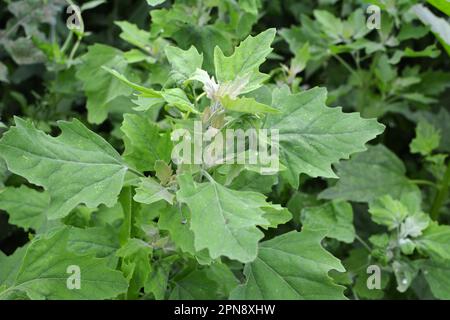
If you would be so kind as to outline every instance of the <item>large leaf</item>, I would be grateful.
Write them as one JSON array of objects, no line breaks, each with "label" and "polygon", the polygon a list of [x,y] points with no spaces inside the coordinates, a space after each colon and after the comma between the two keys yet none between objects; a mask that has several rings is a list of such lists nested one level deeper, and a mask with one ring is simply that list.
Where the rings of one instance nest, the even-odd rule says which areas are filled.
[{"label": "large leaf", "polygon": [[8,169],[12,172],[22,176],[32,183],[43,187],[50,193],[51,201],[46,213],[48,218],[52,219],[64,217],[79,204],[83,203],[92,208],[102,204],[112,206],[117,201],[117,197],[122,187],[125,174],[127,170],[119,155],[105,140],[88,129],[79,121],[75,119],[71,122],[59,121],[61,135],[55,138],[35,129],[33,125],[19,118],[15,118],[16,126],[11,128],[0,141],[0,153],[7,163]]},{"label": "large leaf", "polygon": [[450,260],[432,260],[428,260],[424,262],[421,269],[428,284],[434,296],[439,299],[450,300]]},{"label": "large leaf", "polygon": [[340,199],[358,202],[368,202],[389,193],[394,198],[401,198],[401,196],[410,192],[419,192],[419,190],[405,175],[406,170],[401,160],[392,152],[382,145],[378,145],[369,148],[367,152],[355,155],[351,160],[336,165],[339,176],[341,177],[336,184],[320,193],[320,198],[331,199]]},{"label": "large leaf", "polygon": [[325,235],[323,231],[304,230],[300,233],[295,231],[287,233],[260,244],[258,255],[255,261],[245,266],[244,273],[246,277],[246,282],[231,293],[231,299],[303,299],[345,299],[343,292],[344,288],[335,284],[328,275],[329,270],[346,271],[341,263],[321,246],[321,241]]},{"label": "large leaf", "polygon": [[343,113],[340,108],[328,108],[325,104],[327,96],[326,88],[315,88],[298,94],[290,94],[286,89],[274,90],[272,105],[282,112],[278,115],[269,115],[265,124],[265,128],[279,130],[280,148],[280,159],[287,168],[287,177],[290,184],[297,188],[299,181],[299,174],[304,173],[312,177],[321,177],[337,178],[330,165],[342,159],[347,159],[353,153],[366,150],[365,143],[383,132],[384,126],[371,119],[363,119],[356,113]]},{"label": "large leaf", "polygon": [[[127,289],[127,284],[121,273],[106,267],[106,259],[99,259],[92,256],[84,255],[78,255],[72,252],[68,251],[66,247],[69,235],[69,229],[63,229],[50,236],[37,239],[29,246],[23,260],[23,262],[12,285],[7,289],[0,293],[0,299],[7,297],[12,293],[16,291],[24,292],[32,299],[102,299],[113,298]],[[71,273],[67,272],[69,266],[79,266],[81,283],[80,289],[74,289],[70,290],[67,285],[67,281]]]},{"label": "large leaf", "polygon": [[194,233],[196,250],[208,249],[211,257],[215,259],[223,255],[243,262],[253,261],[257,253],[257,244],[264,234],[258,229],[256,225],[267,225],[271,224],[263,217],[264,213],[261,207],[270,206],[265,200],[265,195],[248,191],[237,191],[226,188],[214,181],[198,184],[194,183],[190,175],[185,174],[179,177],[180,190],[177,194],[177,200],[186,203],[191,211],[191,229]]},{"label": "large leaf", "polygon": [[45,209],[49,206],[50,200],[49,194],[46,192],[40,192],[23,185],[18,188],[8,187],[0,193],[0,209],[7,211],[9,218],[9,223],[19,226],[25,229],[31,228],[37,230],[46,222]]}]

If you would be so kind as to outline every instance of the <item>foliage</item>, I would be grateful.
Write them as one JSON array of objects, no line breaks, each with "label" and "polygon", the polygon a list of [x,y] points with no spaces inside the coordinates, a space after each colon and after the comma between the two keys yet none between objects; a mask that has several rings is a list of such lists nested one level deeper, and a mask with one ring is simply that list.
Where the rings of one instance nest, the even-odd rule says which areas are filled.
[{"label": "foliage", "polygon": [[[0,15],[0,210],[0,299],[450,299],[450,162],[450,138],[449,7],[444,1],[370,1],[382,10],[379,28],[368,28],[368,1],[218,0],[141,0],[131,6],[123,1],[87,1],[77,9],[77,17],[65,12],[72,1],[4,0]],[[218,137],[230,130],[246,131],[252,129],[276,131],[279,142],[266,137],[267,151],[279,153],[279,167],[268,171],[267,163],[227,162],[218,156]],[[183,148],[200,147],[209,160],[186,162],[186,149],[180,150],[179,140],[191,136]],[[230,160],[251,159],[253,150],[250,136]],[[368,285],[372,265],[381,268],[380,288],[371,289]],[[80,269],[80,288],[68,288],[73,267]],[[196,140],[198,127],[206,138]],[[184,157],[173,157],[178,150]]]}]

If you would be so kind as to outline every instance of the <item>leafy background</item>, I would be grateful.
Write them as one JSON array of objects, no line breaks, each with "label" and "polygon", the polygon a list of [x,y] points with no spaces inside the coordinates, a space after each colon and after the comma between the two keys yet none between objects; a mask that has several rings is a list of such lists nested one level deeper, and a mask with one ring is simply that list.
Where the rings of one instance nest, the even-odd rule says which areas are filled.
[{"label": "leafy background", "polygon": [[[207,0],[88,1],[81,4],[84,31],[68,30],[65,0],[2,0],[0,12],[0,254],[0,299],[450,299],[450,216],[448,190],[450,183],[450,127],[449,102],[450,6],[447,1],[381,0],[377,1]],[[197,168],[170,163],[171,130],[190,127],[195,118],[214,128],[248,128],[254,126],[279,129],[282,171],[276,175],[262,175],[254,168],[227,165]],[[67,290],[68,265],[78,265],[82,271],[81,290]],[[368,5],[381,7],[381,27],[372,31],[366,27]],[[369,290],[367,283],[371,264],[381,267],[381,288]],[[225,112],[216,116],[213,106]]]}]

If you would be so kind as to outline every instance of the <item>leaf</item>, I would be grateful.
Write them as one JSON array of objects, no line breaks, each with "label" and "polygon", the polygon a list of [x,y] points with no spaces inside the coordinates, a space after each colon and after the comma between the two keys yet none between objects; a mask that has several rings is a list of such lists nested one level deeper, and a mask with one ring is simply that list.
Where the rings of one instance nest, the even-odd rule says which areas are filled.
[{"label": "leaf", "polygon": [[154,179],[146,177],[147,178],[141,178],[138,188],[136,189],[136,193],[133,199],[138,202],[142,203],[149,204],[162,200],[166,201],[170,204],[173,204],[173,202],[175,195],[169,192],[166,188],[162,186],[157,182]]},{"label": "leaf", "polygon": [[[0,287],[3,285],[7,287],[12,286],[22,263],[23,258],[26,252],[27,246],[25,246],[15,250],[15,251],[12,255],[8,256],[4,255],[0,250],[0,266],[1,264],[0,273]],[[0,291],[0,297],[1,295],[1,289]]]},{"label": "leaf", "polygon": [[392,152],[382,145],[369,147],[368,151],[354,156],[348,161],[335,165],[340,178],[334,186],[330,187],[319,194],[319,198],[330,199],[339,199],[358,202],[369,202],[386,194],[398,199],[403,195],[412,192],[419,193],[419,189],[405,176],[406,169],[400,159]]},{"label": "leaf", "polygon": [[189,50],[183,50],[179,48],[172,46],[168,46],[164,49],[168,60],[172,67],[172,73],[177,81],[182,82],[190,78],[195,71],[202,68],[203,60],[203,54],[198,53],[197,49],[192,45]]},{"label": "leaf", "polygon": [[124,74],[128,72],[127,63],[122,52],[114,48],[104,45],[96,44],[89,47],[87,52],[82,58],[83,63],[81,63],[76,74],[77,78],[83,82],[83,88],[87,97],[88,121],[91,123],[99,124],[106,120],[109,108],[109,104],[116,98],[120,96],[127,96],[131,94],[132,90],[100,67],[102,66],[113,67],[120,73]]},{"label": "leaf", "polygon": [[151,6],[156,6],[165,2],[167,0],[147,0],[147,3]]},{"label": "leaf", "polygon": [[252,261],[257,255],[257,243],[263,236],[262,232],[258,230],[257,225],[267,225],[268,221],[263,217],[264,211],[260,208],[268,205],[265,201],[265,196],[259,193],[244,191],[237,191],[226,188],[214,181],[200,184],[194,183],[190,175],[185,174],[178,177],[180,189],[177,193],[177,200],[187,204],[191,212],[191,229],[194,233],[196,250],[208,249],[210,256],[214,259],[224,256],[244,262]]},{"label": "leaf", "polygon": [[363,119],[356,113],[343,114],[340,108],[328,108],[325,104],[327,95],[325,89],[315,88],[298,94],[290,94],[285,90],[274,90],[272,105],[277,107],[282,113],[278,115],[268,115],[264,128],[279,130],[280,152],[280,160],[287,168],[288,182],[294,187],[299,186],[299,174],[305,173],[312,177],[321,177],[337,178],[330,165],[337,162],[343,158],[348,158],[350,154],[366,150],[365,143],[384,131],[384,127],[375,120]]},{"label": "leaf", "polygon": [[423,23],[431,28],[432,32],[434,33],[445,49],[450,56],[450,25],[445,19],[438,17],[432,13],[429,9],[421,4],[417,4],[412,7],[413,11],[422,22]]},{"label": "leaf", "polygon": [[300,233],[295,231],[281,235],[260,244],[258,255],[255,261],[245,265],[244,272],[247,281],[231,293],[231,299],[269,300],[274,299],[278,300],[331,299],[345,299],[343,292],[344,288],[333,283],[332,278],[328,277],[328,272],[333,269],[342,272],[346,271],[340,261],[324,249],[320,243],[324,236],[323,232],[305,230]]},{"label": "leaf", "polygon": [[303,209],[301,214],[302,218],[301,219],[303,226],[303,230],[310,230],[323,229],[328,230],[325,236],[347,243],[353,243],[355,236],[355,230],[353,224],[353,210],[350,204],[347,202],[332,201],[322,205],[321,206],[309,207]]},{"label": "leaf", "polygon": [[158,160],[163,160],[168,162],[170,159],[172,145],[169,134],[161,133],[157,125],[141,114],[125,114],[121,129],[125,136],[123,137],[125,144],[125,151],[123,156],[125,160],[137,169],[141,171],[153,171],[155,162]]},{"label": "leaf", "polygon": [[411,142],[410,147],[411,153],[419,153],[424,156],[429,155],[435,149],[439,147],[440,141],[440,135],[439,131],[432,125],[425,121],[419,121],[419,122],[416,128],[416,136]]},{"label": "leaf", "polygon": [[18,188],[8,187],[3,190],[0,194],[0,209],[7,211],[9,216],[9,223],[19,226],[25,229],[25,230],[30,229],[38,230],[46,221],[45,211],[49,205],[50,201],[50,195],[46,192],[40,192],[23,185]]},{"label": "leaf", "polygon": [[115,21],[114,23],[121,28],[122,31],[119,36],[124,40],[129,43],[137,47],[142,49],[147,52],[151,50],[151,46],[150,33],[140,29],[134,24],[132,24],[126,21]]},{"label": "leaf", "polygon": [[427,0],[428,4],[429,3],[444,13],[448,16],[450,16],[450,4],[448,1],[436,0]]},{"label": "leaf", "polygon": [[401,201],[395,200],[389,195],[385,195],[369,204],[369,212],[373,221],[379,224],[387,226],[391,230],[397,228],[399,228],[401,223],[405,220],[408,215],[408,209]]},{"label": "leaf", "polygon": [[147,88],[130,81],[126,77],[116,70],[114,69],[109,68],[105,66],[100,67],[125,84],[129,87],[135,90],[140,92],[147,97],[156,98],[160,98],[162,97],[161,93],[154,90],[150,88]]},{"label": "leaf", "polygon": [[271,53],[272,49],[270,46],[275,37],[276,31],[275,29],[269,29],[254,37],[250,36],[240,43],[231,56],[225,57],[222,51],[219,47],[216,47],[214,53],[214,64],[216,73],[216,77],[219,83],[231,82],[237,78],[249,77],[249,82],[241,93],[246,93],[254,90],[260,87],[262,82],[266,80],[268,76],[259,72],[259,67],[265,61],[267,56]]},{"label": "leaf", "polygon": [[221,98],[220,101],[224,108],[231,111],[249,113],[278,113],[279,110],[259,102],[252,98],[240,98],[232,99],[228,95]]},{"label": "leaf", "polygon": [[195,270],[191,272],[182,278],[175,281],[175,286],[170,295],[169,300],[212,300],[216,298],[218,287],[216,283],[212,280],[208,278],[207,270],[203,269],[204,270]]},{"label": "leaf", "polygon": [[9,73],[8,69],[4,63],[0,62],[0,82],[2,82],[9,83],[8,74]]},{"label": "leaf", "polygon": [[94,255],[98,258],[104,258],[113,256],[119,247],[118,235],[116,231],[113,227],[108,225],[101,227],[93,227],[84,229],[76,228],[71,228],[69,234],[67,245],[67,249],[78,254],[89,255]]},{"label": "leaf", "polygon": [[[72,252],[68,251],[66,247],[70,231],[66,228],[50,235],[36,239],[29,246],[23,259],[22,265],[11,287],[0,293],[0,298],[10,292],[17,291],[25,292],[30,298],[39,300],[46,299],[104,299],[113,298],[127,289],[127,283],[120,272],[111,269],[106,266],[106,260],[87,255],[79,255]],[[67,267],[77,265],[81,272],[81,285],[80,289],[69,290],[67,286],[67,280],[71,273],[67,273]]]},{"label": "leaf", "polygon": [[441,260],[431,259],[424,262],[421,267],[422,272],[433,294],[436,298],[446,300],[450,300],[450,267],[449,260]]},{"label": "leaf", "polygon": [[158,221],[158,227],[162,230],[166,230],[169,232],[171,240],[180,248],[182,252],[187,253],[196,258],[200,264],[209,264],[211,261],[207,250],[197,251],[194,245],[194,233],[190,230],[191,220],[191,215],[186,205],[179,208],[172,206],[162,212]]},{"label": "leaf", "polygon": [[435,257],[439,259],[443,259],[450,260],[450,226],[446,225],[439,225],[435,223],[430,223],[427,229],[424,230],[422,235],[415,242],[419,250],[424,252],[432,257]]},{"label": "leaf", "polygon": [[190,101],[186,95],[184,91],[178,88],[170,88],[172,89],[167,89],[162,92],[162,96],[167,103],[172,106],[176,107],[181,110],[187,112],[191,112],[196,114],[200,113]]},{"label": "leaf", "polygon": [[32,124],[16,117],[16,126],[10,128],[0,141],[0,153],[5,160],[10,171],[23,176],[32,183],[43,187],[49,192],[51,199],[50,205],[46,211],[46,215],[50,219],[63,218],[78,205],[83,203],[89,207],[94,208],[101,204],[113,206],[122,187],[127,168],[118,154],[105,140],[88,129],[79,121],[75,119],[71,122],[62,121],[58,122],[61,132],[59,137],[52,137],[34,128]]}]

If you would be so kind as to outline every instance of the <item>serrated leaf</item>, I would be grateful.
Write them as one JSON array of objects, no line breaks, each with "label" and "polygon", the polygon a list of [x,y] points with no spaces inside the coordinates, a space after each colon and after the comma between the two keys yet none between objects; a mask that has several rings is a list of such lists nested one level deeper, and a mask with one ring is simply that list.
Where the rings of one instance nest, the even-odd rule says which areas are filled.
[{"label": "serrated leaf", "polygon": [[268,76],[259,72],[259,67],[266,59],[266,58],[272,51],[271,45],[276,33],[276,29],[269,29],[254,37],[250,36],[243,41],[241,43],[235,50],[232,56],[226,57],[225,56],[220,48],[216,46],[214,53],[214,61],[216,77],[219,83],[231,82],[237,78],[242,78],[249,77],[249,81],[242,93],[250,92],[260,87],[262,82],[266,80]]},{"label": "serrated leaf", "polygon": [[426,280],[433,294],[436,298],[446,300],[450,300],[450,260],[441,260],[431,259],[426,261],[421,265],[421,269]]},{"label": "serrated leaf", "polygon": [[0,141],[0,151],[7,164],[10,171],[23,176],[32,183],[43,187],[49,192],[51,199],[50,205],[46,211],[46,215],[50,219],[62,218],[79,204],[85,204],[89,207],[94,208],[101,204],[111,206],[115,204],[119,193],[122,187],[127,168],[118,154],[105,140],[88,129],[79,121],[75,119],[71,122],[59,121],[61,135],[55,138],[35,129],[33,125],[21,119],[16,117],[16,126],[11,128]]},{"label": "serrated leaf", "polygon": [[278,115],[268,115],[264,128],[279,130],[280,152],[280,160],[287,168],[286,173],[290,184],[296,188],[299,183],[299,174],[305,173],[312,177],[321,177],[337,178],[330,165],[342,159],[348,158],[350,154],[366,150],[365,143],[383,132],[384,126],[372,119],[363,119],[356,113],[345,114],[338,108],[328,108],[325,103],[327,95],[325,88],[315,88],[298,94],[291,94],[285,90],[274,90],[272,105],[279,109],[282,113]]},{"label": "serrated leaf", "polygon": [[420,237],[416,239],[417,248],[424,252],[432,257],[436,257],[442,259],[450,260],[450,226],[444,225],[439,225],[436,223],[430,223],[427,229],[425,229]]},{"label": "serrated leaf", "polygon": [[358,202],[369,202],[386,194],[398,199],[403,195],[412,192],[418,193],[419,189],[405,176],[406,169],[400,159],[392,152],[382,145],[368,147],[368,151],[354,156],[348,161],[340,163],[336,166],[340,178],[336,184],[320,193],[319,197],[327,199],[339,199]]},{"label": "serrated leaf", "polygon": [[440,141],[440,134],[438,130],[432,125],[425,121],[419,121],[419,122],[416,128],[416,137],[412,140],[410,145],[410,149],[412,153],[419,153],[424,156],[429,155],[435,149],[439,147]]},{"label": "serrated leaf", "polygon": [[254,192],[231,190],[213,181],[199,184],[194,183],[190,175],[184,174],[179,179],[180,191],[177,192],[177,200],[187,204],[191,212],[191,229],[194,233],[196,250],[208,249],[210,256],[214,259],[224,256],[244,262],[252,261],[256,257],[257,251],[257,243],[263,236],[262,232],[258,230],[257,225],[267,225],[268,221],[263,217],[264,211],[260,208],[268,205],[265,201],[265,196]]},{"label": "serrated leaf", "polygon": [[231,299],[269,299],[283,300],[326,299],[345,299],[343,293],[344,287],[336,285],[328,275],[329,270],[346,271],[340,261],[324,249],[320,243],[324,236],[324,232],[305,230],[300,233],[295,231],[290,232],[261,243],[256,260],[246,265],[244,271],[246,282],[231,293]]},{"label": "serrated leaf", "polygon": [[194,72],[198,69],[202,69],[203,59],[203,54],[198,53],[197,49],[192,45],[189,50],[183,50],[179,48],[171,46],[165,47],[165,52],[168,60],[172,67],[172,73],[177,81],[181,82],[186,80],[191,77]]},{"label": "serrated leaf", "polygon": [[[127,289],[127,283],[120,272],[111,269],[106,266],[106,260],[92,257],[94,256],[81,255],[68,251],[66,247],[69,235],[69,229],[62,229],[55,233],[46,237],[42,237],[33,241],[28,248],[23,260],[22,265],[12,286],[5,291],[0,293],[0,298],[7,295],[8,292],[19,291],[25,292],[32,299],[102,299],[113,298]],[[67,268],[74,265],[78,266],[81,272],[81,285],[80,289],[69,290],[67,286],[67,280],[71,273],[67,273]]]}]

